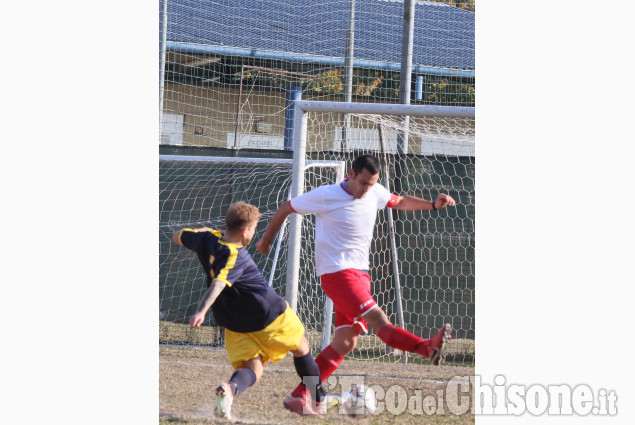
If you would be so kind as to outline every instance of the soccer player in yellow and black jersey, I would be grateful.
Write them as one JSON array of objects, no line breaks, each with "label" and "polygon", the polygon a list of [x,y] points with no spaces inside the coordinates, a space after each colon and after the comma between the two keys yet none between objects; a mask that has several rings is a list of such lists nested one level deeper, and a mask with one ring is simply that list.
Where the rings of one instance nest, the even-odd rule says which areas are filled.
[{"label": "soccer player in yellow and black jersey", "polygon": [[[226,233],[207,228],[195,229],[185,228],[172,236],[174,242],[195,251],[207,277],[208,288],[202,297],[195,313],[189,320],[191,327],[200,327],[210,306],[217,323],[225,328],[225,345],[230,362],[235,371],[229,380],[220,384],[216,391],[218,397],[216,415],[231,420],[231,407],[234,396],[241,393],[259,381],[263,372],[263,366],[271,360],[275,363],[283,359],[288,351],[292,353],[296,370],[301,379],[311,376],[317,382],[315,394],[317,399],[325,394],[319,379],[320,372],[311,354],[309,346],[304,334],[304,326],[285,301],[271,289],[245,247],[252,241],[260,215],[257,207],[241,202],[230,205],[226,218]],[[322,416],[313,410],[310,395],[300,399],[285,399],[284,406],[299,414]]]}]

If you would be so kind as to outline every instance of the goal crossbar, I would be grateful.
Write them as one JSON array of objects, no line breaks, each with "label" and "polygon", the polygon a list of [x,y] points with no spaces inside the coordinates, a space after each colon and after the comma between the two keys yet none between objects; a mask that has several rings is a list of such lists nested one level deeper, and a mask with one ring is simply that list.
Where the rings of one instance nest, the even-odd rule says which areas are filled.
[{"label": "goal crossbar", "polygon": [[[261,158],[219,157],[174,155],[159,155],[159,160],[189,162],[217,162],[243,164],[252,164],[283,165],[287,166],[292,164],[292,159]],[[343,161],[310,160],[306,160],[306,168],[317,167],[324,167],[338,169],[338,170],[344,166]]]},{"label": "goal crossbar", "polygon": [[440,117],[465,118],[475,118],[475,107],[469,107],[442,106],[424,105],[416,105],[372,103],[339,102],[323,101],[296,101],[295,104],[296,111],[307,112],[326,112],[368,114],[415,116]]}]

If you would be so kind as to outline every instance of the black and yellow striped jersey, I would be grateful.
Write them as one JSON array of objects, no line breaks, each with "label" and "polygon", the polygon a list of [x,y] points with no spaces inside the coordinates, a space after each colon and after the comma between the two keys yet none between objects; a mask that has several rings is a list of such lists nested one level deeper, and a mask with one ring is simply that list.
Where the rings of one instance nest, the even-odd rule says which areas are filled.
[{"label": "black and yellow striped jersey", "polygon": [[183,229],[179,235],[181,243],[186,247],[196,252],[207,277],[208,288],[215,279],[225,282],[226,286],[211,307],[215,319],[218,324],[235,332],[252,332],[264,329],[286,310],[287,303],[270,287],[248,252],[242,245],[230,243],[221,240],[223,234],[217,230],[201,230]]}]

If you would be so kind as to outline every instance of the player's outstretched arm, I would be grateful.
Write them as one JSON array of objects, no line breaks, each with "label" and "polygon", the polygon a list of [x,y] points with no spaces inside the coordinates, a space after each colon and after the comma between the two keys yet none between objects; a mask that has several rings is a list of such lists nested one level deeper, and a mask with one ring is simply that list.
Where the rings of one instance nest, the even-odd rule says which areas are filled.
[{"label": "player's outstretched arm", "polygon": [[[171,239],[172,239],[173,242],[179,245],[184,245],[181,243],[180,236],[182,230],[173,234]],[[198,231],[212,231],[213,229],[206,227],[202,228],[193,229],[193,230]]]},{"label": "player's outstretched arm", "polygon": [[263,236],[256,244],[256,249],[263,254],[268,254],[270,250],[272,241],[284,222],[284,221],[293,211],[288,201],[281,204],[274,214],[267,227]]},{"label": "player's outstretched arm", "polygon": [[213,304],[219,295],[226,285],[226,283],[222,281],[218,280],[214,280],[202,297],[199,303],[195,314],[190,317],[189,322],[191,328],[200,327],[204,320],[206,314],[209,309]]},{"label": "player's outstretched arm", "polygon": [[452,197],[446,194],[439,194],[435,201],[430,201],[410,195],[399,196],[397,202],[392,208],[405,211],[442,209],[448,206],[455,206],[456,202]]}]

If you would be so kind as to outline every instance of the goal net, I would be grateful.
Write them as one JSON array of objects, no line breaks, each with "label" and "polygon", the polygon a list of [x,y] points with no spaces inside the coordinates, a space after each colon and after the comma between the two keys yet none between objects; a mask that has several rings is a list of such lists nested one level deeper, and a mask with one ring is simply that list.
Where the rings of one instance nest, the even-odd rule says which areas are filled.
[{"label": "goal net", "polygon": [[[188,319],[195,312],[198,302],[206,289],[206,278],[196,256],[187,249],[172,243],[171,236],[183,228],[207,227],[224,230],[224,217],[230,204],[241,200],[257,206],[262,214],[254,241],[259,239],[278,206],[288,199],[292,176],[292,159],[236,158],[197,156],[159,155],[160,249],[159,255],[160,267],[160,304],[159,308],[160,332],[160,343],[171,344],[223,346],[223,331],[215,323],[213,315],[209,314],[202,329],[189,329]],[[280,295],[285,296],[288,250],[285,226],[273,242],[273,249],[269,255],[263,256],[250,247],[252,256],[269,283]],[[307,189],[336,182],[343,177],[343,163],[335,161],[309,161],[304,171],[304,177]],[[304,296],[312,298],[311,304],[317,306],[325,301],[314,284],[312,290],[306,290]],[[317,312],[303,316],[314,324],[321,320]],[[313,230],[306,228],[307,235]]]}]

